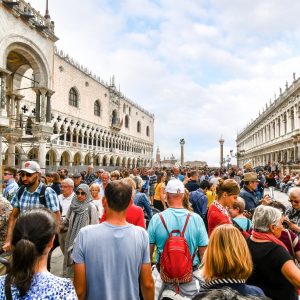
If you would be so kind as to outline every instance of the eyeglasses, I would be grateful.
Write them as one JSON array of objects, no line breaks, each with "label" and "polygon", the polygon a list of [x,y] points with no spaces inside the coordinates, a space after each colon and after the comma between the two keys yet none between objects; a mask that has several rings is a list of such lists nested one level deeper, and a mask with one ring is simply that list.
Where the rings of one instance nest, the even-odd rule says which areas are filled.
[{"label": "eyeglasses", "polygon": [[4,172],[5,177],[7,175],[13,175],[13,174],[6,172]]},{"label": "eyeglasses", "polygon": [[24,176],[28,177],[32,177],[35,173],[32,173],[22,172],[20,174],[21,177],[26,177]]},{"label": "eyeglasses", "polygon": [[82,195],[86,195],[86,193],[84,192],[76,191],[76,195],[79,195],[77,196]]}]

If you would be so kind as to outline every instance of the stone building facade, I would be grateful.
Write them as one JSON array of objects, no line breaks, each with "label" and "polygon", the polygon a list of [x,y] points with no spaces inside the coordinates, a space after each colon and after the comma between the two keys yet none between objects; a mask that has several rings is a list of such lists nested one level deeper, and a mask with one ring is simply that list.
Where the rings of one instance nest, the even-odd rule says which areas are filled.
[{"label": "stone building facade", "polygon": [[104,167],[122,167],[149,166],[153,163],[154,115],[148,112],[122,94],[116,87],[114,76],[106,83],[62,51],[58,50],[55,46],[57,39],[54,30],[54,24],[51,20],[47,9],[44,17],[23,0],[11,1],[0,0],[0,132],[2,140],[0,151],[4,153],[5,164],[20,166],[28,159],[34,159],[39,161],[43,169],[55,170],[60,167],[79,170],[88,164]]},{"label": "stone building facade", "polygon": [[300,163],[300,109],[300,78],[296,79],[295,73],[293,75],[293,81],[291,85],[286,84],[284,91],[280,90],[279,97],[267,104],[262,113],[243,130],[237,136],[237,160],[240,167],[251,160],[253,166],[272,164],[279,164],[284,168],[291,170],[294,168],[298,169],[297,165]]}]

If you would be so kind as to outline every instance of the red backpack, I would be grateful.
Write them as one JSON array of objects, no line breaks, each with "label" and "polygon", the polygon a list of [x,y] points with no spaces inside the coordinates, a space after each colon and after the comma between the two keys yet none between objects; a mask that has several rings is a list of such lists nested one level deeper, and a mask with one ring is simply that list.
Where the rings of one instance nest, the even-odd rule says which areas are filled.
[{"label": "red backpack", "polygon": [[[172,283],[177,285],[177,293],[179,290],[179,283],[186,283],[192,281],[193,271],[193,260],[196,253],[191,257],[187,241],[184,236],[185,231],[191,214],[188,214],[182,231],[176,230],[169,232],[166,225],[165,221],[161,213],[159,215],[163,225],[167,231],[169,236],[165,243],[162,254],[160,258],[160,271],[161,279],[166,283]],[[174,233],[179,233],[179,236],[173,236]]]}]

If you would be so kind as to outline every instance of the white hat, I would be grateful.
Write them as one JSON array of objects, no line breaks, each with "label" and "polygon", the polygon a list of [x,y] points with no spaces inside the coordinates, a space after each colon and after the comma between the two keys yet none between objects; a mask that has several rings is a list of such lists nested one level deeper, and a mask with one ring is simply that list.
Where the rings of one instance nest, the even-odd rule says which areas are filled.
[{"label": "white hat", "polygon": [[26,161],[24,165],[24,166],[25,167],[20,170],[31,174],[36,173],[41,171],[40,166],[37,162],[33,161]]},{"label": "white hat", "polygon": [[182,182],[180,180],[176,179],[171,179],[168,183],[165,190],[167,193],[178,194],[183,194],[184,192],[184,186]]}]

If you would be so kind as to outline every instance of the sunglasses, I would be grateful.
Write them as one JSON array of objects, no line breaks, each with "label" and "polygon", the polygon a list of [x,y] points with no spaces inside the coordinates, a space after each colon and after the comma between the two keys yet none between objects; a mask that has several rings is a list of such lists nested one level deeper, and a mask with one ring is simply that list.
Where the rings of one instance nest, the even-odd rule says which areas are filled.
[{"label": "sunglasses", "polygon": [[76,195],[86,195],[86,193],[84,192],[76,191]]},{"label": "sunglasses", "polygon": [[4,175],[13,175],[13,174],[6,172],[4,172]]},{"label": "sunglasses", "polygon": [[20,174],[21,177],[26,177],[24,176],[28,177],[32,177],[35,173],[32,173],[22,172]]}]

